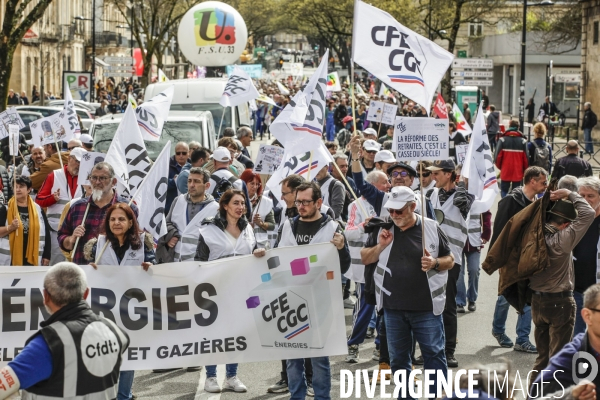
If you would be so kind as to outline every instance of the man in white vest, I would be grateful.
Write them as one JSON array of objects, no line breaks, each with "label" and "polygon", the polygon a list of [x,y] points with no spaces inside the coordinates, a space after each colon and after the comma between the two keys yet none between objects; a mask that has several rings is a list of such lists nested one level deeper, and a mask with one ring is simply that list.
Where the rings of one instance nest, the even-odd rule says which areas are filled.
[{"label": "man in white vest", "polygon": [[457,367],[458,363],[454,355],[456,347],[457,331],[457,306],[456,302],[457,284],[464,247],[468,237],[468,230],[467,223],[470,209],[475,197],[470,194],[463,188],[455,185],[456,179],[455,164],[451,158],[446,160],[437,160],[427,170],[431,171],[436,183],[436,187],[428,192],[427,196],[430,200],[441,228],[447,236],[454,257],[455,267],[449,270],[446,304],[443,317],[446,337],[446,357],[449,367]]},{"label": "man in white vest", "polygon": [[167,232],[166,236],[170,238],[166,244],[169,248],[174,248],[174,253],[173,262],[193,260],[195,255],[198,242],[200,225],[205,218],[214,217],[220,206],[207,191],[210,187],[210,175],[207,171],[199,167],[190,168],[187,184],[188,193],[179,195],[173,202],[170,210],[166,218],[167,228]]},{"label": "man in white vest", "polygon": [[47,176],[38,193],[35,200],[40,207],[45,208],[51,231],[51,257],[50,264],[53,265],[61,261],[65,261],[65,257],[60,250],[58,239],[59,221],[63,210],[68,202],[72,199],[81,196],[81,190],[78,185],[78,177],[80,162],[86,151],[79,147],[73,149],[70,153],[68,162],[61,170],[60,168],[55,170]]},{"label": "man in white vest", "polygon": [[[413,339],[418,341],[424,357],[424,368],[446,376],[447,366],[445,355],[444,325],[442,315],[446,301],[446,285],[448,278],[448,270],[454,266],[454,259],[446,236],[435,221],[421,216],[415,213],[416,204],[415,193],[408,187],[399,186],[392,189],[383,207],[388,211],[392,222],[375,230],[370,234],[364,247],[361,251],[361,258],[363,265],[377,264],[374,275],[376,301],[378,310],[383,309],[392,373],[404,369],[407,377],[411,371],[411,356]],[[435,382],[430,391],[435,393]],[[425,235],[423,239],[423,222]],[[435,376],[431,381],[436,382]]]},{"label": "man in white vest", "polygon": [[346,191],[344,185],[339,181],[331,176],[329,172],[329,165],[326,165],[319,171],[315,177],[316,181],[320,185],[323,198],[323,204],[324,204],[332,209],[335,215],[335,220],[341,220],[341,216],[343,209]]},{"label": "man in white vest", "polygon": [[[327,215],[320,212],[321,206],[323,201],[319,185],[315,182],[307,182],[297,186],[295,204],[298,210],[299,215],[293,218],[289,218],[282,222],[275,247],[293,246],[331,242],[337,248],[340,261],[341,274],[346,273],[350,266],[350,255],[343,231],[339,224]],[[315,398],[325,399],[330,398],[331,384],[331,371],[328,357],[315,357],[311,359],[313,373],[312,382]],[[292,399],[304,399],[307,393],[307,383],[305,377],[305,359],[300,359],[287,360],[287,370],[288,386]]]},{"label": "man in white vest", "polygon": [[214,171],[209,180],[210,184],[208,188],[208,193],[212,195],[216,198],[220,198],[220,194],[216,196],[215,191],[220,189],[219,184],[222,180],[228,180],[233,188],[243,190],[243,183],[240,179],[235,177],[228,169],[232,159],[230,151],[224,147],[217,147],[211,157],[214,163]]}]

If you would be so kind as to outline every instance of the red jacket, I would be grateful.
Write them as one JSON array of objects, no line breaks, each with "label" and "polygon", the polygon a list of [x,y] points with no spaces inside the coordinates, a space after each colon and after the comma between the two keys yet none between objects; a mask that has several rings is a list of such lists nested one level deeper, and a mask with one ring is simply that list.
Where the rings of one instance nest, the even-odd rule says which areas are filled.
[{"label": "red jacket", "polygon": [[[56,202],[52,193],[52,189],[54,181],[54,173],[52,172],[47,176],[38,193],[35,202],[41,207],[46,208],[50,206],[55,204]],[[64,169],[68,184],[71,197],[73,197],[78,186],[78,176],[73,177],[67,170],[67,165],[65,165]]]},{"label": "red jacket", "polygon": [[496,151],[495,165],[501,170],[500,179],[503,181],[518,182],[523,180],[524,172],[528,167],[527,141],[518,130],[510,129],[499,139]]}]

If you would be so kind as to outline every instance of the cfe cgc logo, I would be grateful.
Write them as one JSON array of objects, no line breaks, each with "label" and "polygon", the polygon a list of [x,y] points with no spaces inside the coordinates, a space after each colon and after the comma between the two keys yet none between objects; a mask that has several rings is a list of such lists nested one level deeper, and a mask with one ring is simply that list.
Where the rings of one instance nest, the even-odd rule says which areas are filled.
[{"label": "cfe cgc logo", "polygon": [[575,384],[577,384],[582,380],[588,380],[592,383],[597,376],[599,370],[598,367],[598,363],[593,355],[587,352],[583,351],[579,351],[574,354],[572,360],[572,378]]},{"label": "cfe cgc logo", "polygon": [[115,334],[102,322],[97,321],[88,325],[84,331],[81,340],[81,352],[84,365],[91,374],[98,377],[104,377],[112,372],[118,361],[120,350],[119,342]]}]

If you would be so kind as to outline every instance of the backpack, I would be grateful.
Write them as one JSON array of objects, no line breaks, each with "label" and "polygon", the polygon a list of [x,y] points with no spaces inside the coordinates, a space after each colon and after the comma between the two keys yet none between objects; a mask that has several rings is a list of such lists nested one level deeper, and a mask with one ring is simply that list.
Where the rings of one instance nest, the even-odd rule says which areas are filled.
[{"label": "backpack", "polygon": [[215,187],[212,194],[214,198],[218,203],[223,193],[224,193],[229,189],[233,189],[233,184],[238,178],[232,175],[230,178],[221,177],[213,173],[210,177],[212,180],[216,182]]},{"label": "backpack", "polygon": [[535,141],[531,143],[534,145],[533,154],[533,159],[532,166],[538,166],[543,168],[546,170],[548,169],[550,157],[550,151],[548,145],[546,144],[542,146],[538,146]]}]

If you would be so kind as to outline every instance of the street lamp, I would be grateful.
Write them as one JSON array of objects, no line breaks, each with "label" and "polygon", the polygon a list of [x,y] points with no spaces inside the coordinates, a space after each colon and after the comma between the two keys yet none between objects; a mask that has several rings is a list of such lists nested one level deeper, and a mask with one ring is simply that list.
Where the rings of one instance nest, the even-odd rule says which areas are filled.
[{"label": "street lamp", "polygon": [[[519,123],[521,132],[524,132],[524,120],[525,98],[525,75],[526,53],[526,44],[527,22],[527,6],[528,8],[527,0],[523,0],[523,16],[522,31],[521,54],[521,67],[519,107]],[[540,3],[529,5],[529,7],[533,7],[550,6],[554,5],[553,0],[542,0]]]},{"label": "street lamp", "polygon": [[90,101],[93,102],[95,98],[95,70],[96,52],[95,29],[95,11],[96,13],[95,4],[95,0],[92,0],[92,17],[91,19],[80,16],[75,16],[73,19],[83,21],[92,21],[92,84],[90,90]]}]

